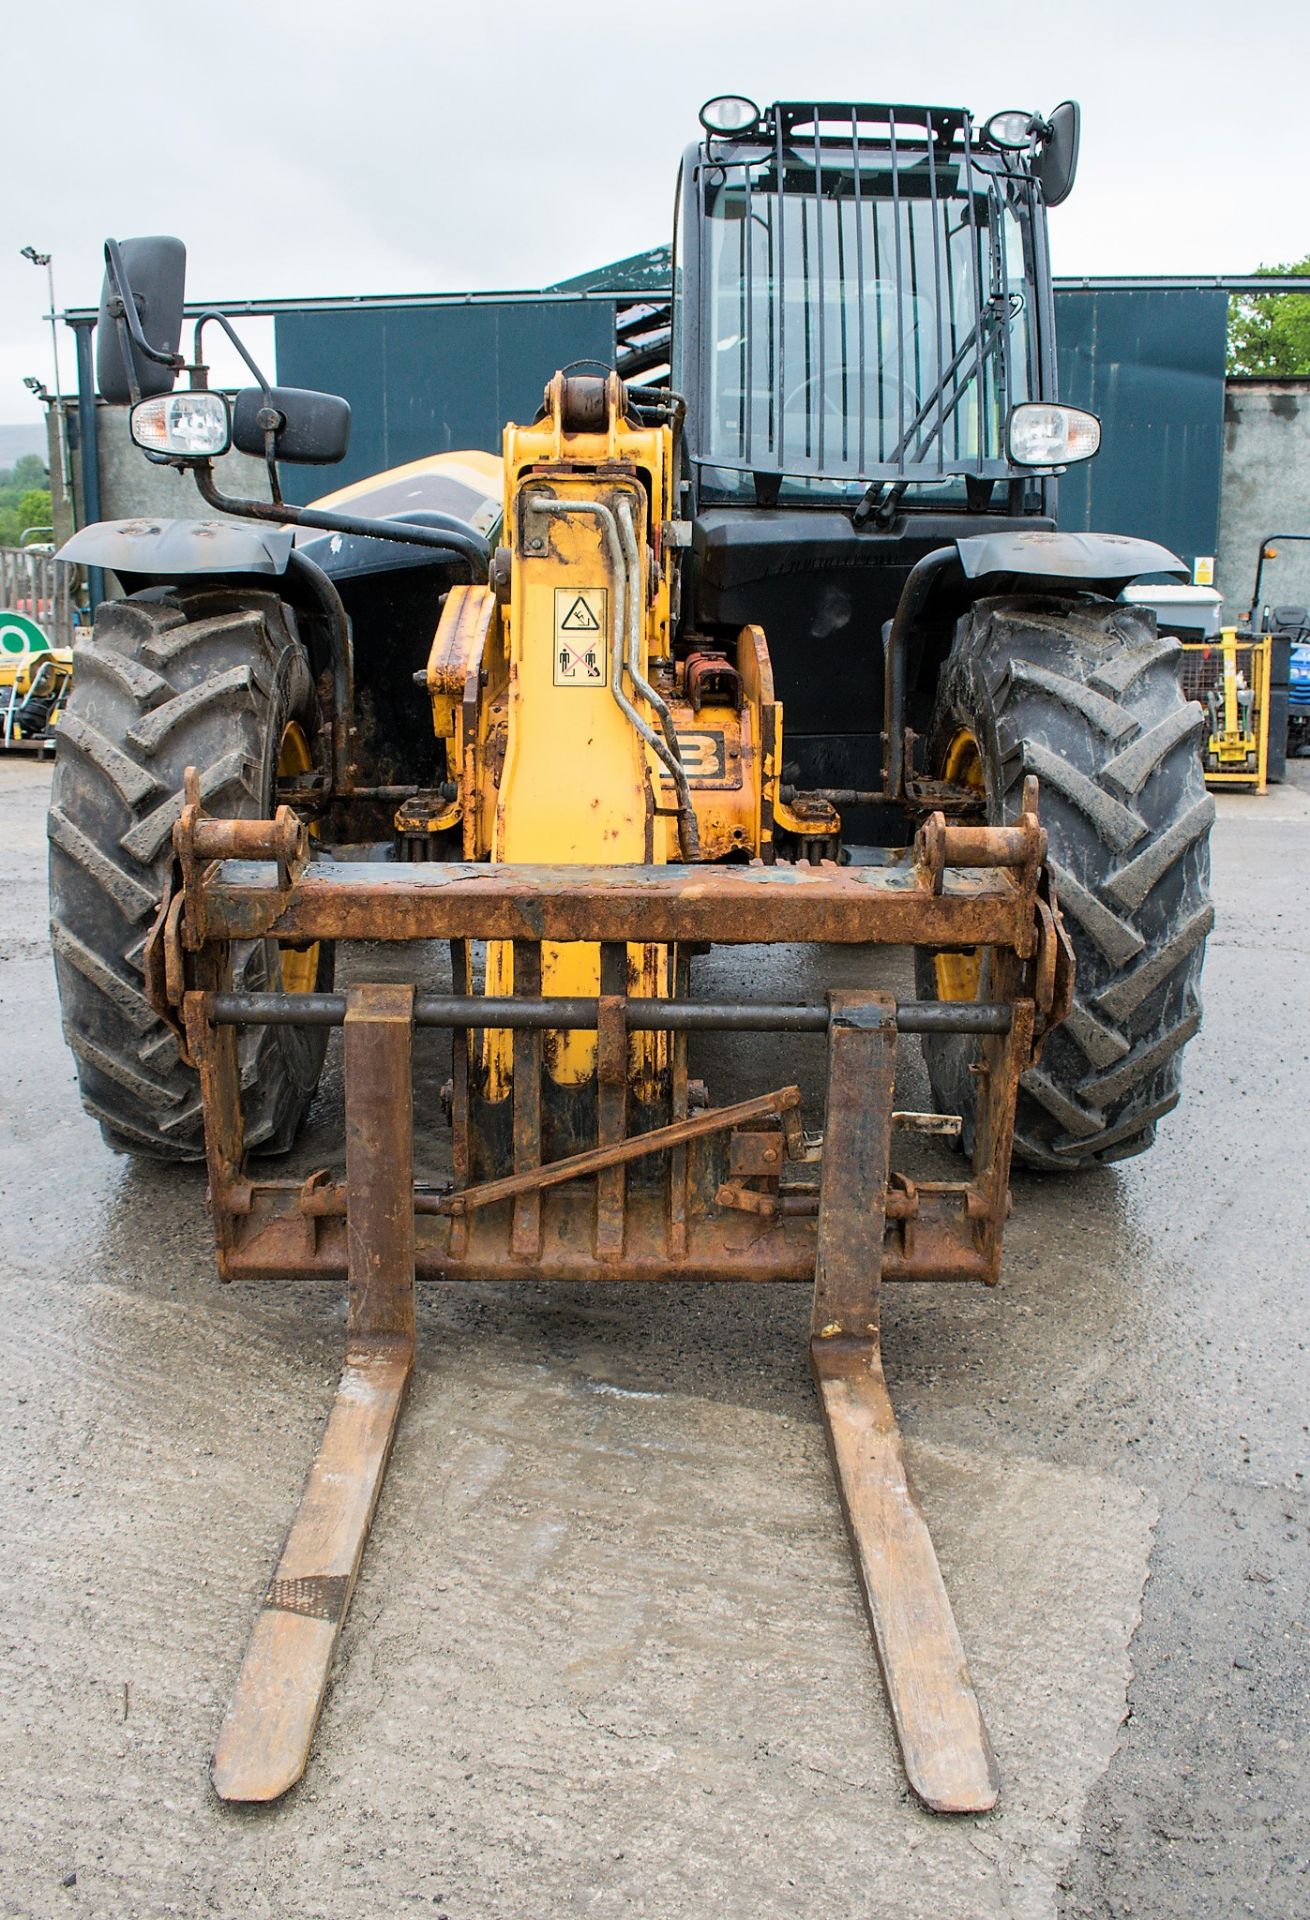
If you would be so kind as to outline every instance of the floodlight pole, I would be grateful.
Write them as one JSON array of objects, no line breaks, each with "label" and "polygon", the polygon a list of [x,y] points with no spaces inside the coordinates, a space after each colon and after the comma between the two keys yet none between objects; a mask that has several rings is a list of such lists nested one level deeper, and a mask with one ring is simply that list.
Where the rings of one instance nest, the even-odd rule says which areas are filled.
[{"label": "floodlight pole", "polygon": [[58,478],[62,494],[67,499],[69,491],[68,465],[65,447],[65,426],[62,399],[58,344],[58,331],[51,254],[38,252],[32,245],[21,248],[21,255],[35,266],[46,268],[49,302],[48,317],[51,331],[56,411],[56,440],[58,452]]}]

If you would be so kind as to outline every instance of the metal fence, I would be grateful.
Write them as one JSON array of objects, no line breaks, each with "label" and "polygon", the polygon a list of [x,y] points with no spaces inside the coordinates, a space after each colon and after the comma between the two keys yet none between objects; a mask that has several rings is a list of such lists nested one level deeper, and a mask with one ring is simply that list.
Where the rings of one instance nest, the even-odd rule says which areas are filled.
[{"label": "metal fence", "polygon": [[56,559],[52,553],[36,548],[0,548],[0,618],[6,613],[22,615],[41,629],[49,645],[56,647],[71,647],[73,638],[73,594],[76,569]]}]

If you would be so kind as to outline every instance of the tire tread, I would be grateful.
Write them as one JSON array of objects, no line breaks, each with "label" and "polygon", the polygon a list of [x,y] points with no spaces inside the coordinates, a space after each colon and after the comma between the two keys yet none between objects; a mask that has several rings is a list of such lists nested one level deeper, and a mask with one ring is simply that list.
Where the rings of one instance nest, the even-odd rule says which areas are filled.
[{"label": "tire tread", "polygon": [[[1070,1168],[1117,1160],[1150,1146],[1158,1120],[1177,1105],[1181,1052],[1201,1026],[1199,975],[1214,916],[1208,889],[1208,833],[1215,811],[1195,747],[1202,711],[1180,693],[1178,642],[1157,634],[1147,611],[1089,598],[1036,601],[1019,597],[980,602],[961,623],[943,675],[929,736],[931,764],[940,766],[948,739],[965,724],[980,738],[988,779],[988,818],[1014,818],[1025,774],[1038,776],[1049,842],[1048,867],[1077,955],[1073,1012],[1047,1041],[1040,1063],[1023,1074],[1014,1141],[1016,1159],[1038,1168]],[[924,1044],[936,1102],[942,1111],[970,1111],[968,1044],[940,1037]],[[920,964],[920,991],[935,992],[931,962]]]},{"label": "tire tread", "polygon": [[[173,1036],[144,998],[144,949],[172,856],[170,834],[183,805],[182,774],[188,763],[198,768],[202,798],[214,809],[248,816],[268,803],[263,787],[284,698],[313,714],[313,682],[290,615],[273,592],[241,588],[241,605],[225,606],[213,588],[148,593],[100,607],[93,637],[78,644],[73,692],[61,725],[61,742],[47,823],[51,865],[51,937],[66,1037],[77,1067],[83,1102],[113,1147],[181,1161],[203,1158],[203,1117],[194,1070],[182,1064]],[[308,1104],[322,1059],[322,1042],[278,1037],[295,1031],[251,1028],[239,1040],[247,1145],[273,1152],[289,1148]],[[234,984],[265,984],[264,945],[234,952]]]}]

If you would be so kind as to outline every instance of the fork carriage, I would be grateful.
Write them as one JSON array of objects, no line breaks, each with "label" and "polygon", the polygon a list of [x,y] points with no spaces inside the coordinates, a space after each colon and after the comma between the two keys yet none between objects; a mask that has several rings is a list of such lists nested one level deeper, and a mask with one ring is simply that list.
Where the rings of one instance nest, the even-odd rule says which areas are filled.
[{"label": "fork carriage", "polygon": [[[160,911],[146,956],[155,1007],[176,1025],[202,1080],[211,1213],[224,1278],[335,1277],[348,1284],[347,1358],[325,1436],[263,1605],[216,1753],[213,1780],[226,1800],[272,1800],[302,1774],[414,1359],[414,1280],[801,1281],[813,1284],[811,1357],[834,1468],[905,1766],[918,1795],[938,1811],[984,1811],[997,1798],[996,1770],[926,1526],[910,1488],[879,1356],[879,1292],[882,1280],[998,1280],[1018,1079],[1069,1004],[1071,958],[1046,877],[1035,780],[1013,826],[958,826],[932,815],[910,849],[885,852],[882,865],[555,868],[309,862],[306,829],[288,808],[268,822],[207,819],[194,780],[174,834],[180,880]],[[835,990],[818,1006],[719,1004],[630,994],[629,945],[763,942],[985,949],[987,1000],[901,1003],[883,991]],[[252,1177],[244,1162],[236,1033],[240,1026],[283,1022],[344,1027],[345,1177],[321,1168],[302,1180]],[[450,942],[456,985],[467,983],[469,942],[512,942],[514,994],[418,993],[412,986],[371,980],[337,993],[241,993],[229,987],[231,943],[269,937],[288,944],[355,939]],[[891,1166],[897,1131],[958,1132],[958,1118],[898,1112],[893,1103],[897,1036],[931,1030],[976,1035],[979,1085],[966,1179],[919,1181]],[[694,1104],[688,1036],[711,1030],[825,1033],[828,1045],[824,1132],[805,1133],[795,1085],[719,1107]],[[453,1179],[414,1185],[412,1041],[419,1026],[452,1031]],[[566,1028],[596,1033],[593,1140],[560,1154],[543,1062],[550,1035]],[[600,994],[573,1000],[540,993],[541,944],[586,940],[601,945]],[[667,1062],[652,1103],[637,1099],[629,1059],[635,1035],[667,1035]],[[489,1101],[482,1034],[511,1033],[513,1072],[505,1099]],[[510,1165],[481,1177],[500,1142]]]}]

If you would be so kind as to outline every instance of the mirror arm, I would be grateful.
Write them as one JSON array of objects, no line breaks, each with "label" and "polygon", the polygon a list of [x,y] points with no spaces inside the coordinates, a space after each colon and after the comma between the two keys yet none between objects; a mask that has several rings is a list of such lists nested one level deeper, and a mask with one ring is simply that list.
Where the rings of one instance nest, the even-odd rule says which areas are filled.
[{"label": "mirror arm", "polygon": [[244,363],[259,388],[264,400],[263,414],[269,416],[264,422],[264,454],[272,501],[279,506],[284,503],[277,463],[276,436],[284,423],[283,418],[271,405],[271,386],[226,315],[217,310],[207,310],[197,317],[193,348],[193,384],[207,386],[208,370],[203,358],[203,330],[206,322],[213,321],[220,326]]},{"label": "mirror arm", "polygon": [[[280,506],[285,506],[282,493],[276,457],[277,428],[267,424],[264,432],[266,468],[272,502]],[[260,411],[267,413],[273,410],[266,408]]]},{"label": "mirror arm", "polygon": [[267,403],[267,397],[265,404],[261,409],[259,417],[263,425],[264,458],[272,503],[280,507],[285,506],[277,463],[277,437],[285,418]]},{"label": "mirror arm", "polygon": [[128,385],[130,404],[134,407],[140,403],[142,397],[132,350],[132,335],[126,319],[126,311],[121,295],[116,293],[114,319],[119,350]]},{"label": "mirror arm", "polygon": [[487,542],[450,517],[448,525],[421,524],[394,520],[379,520],[280,503],[229,498],[215,485],[212,461],[207,460],[193,463],[197,487],[204,501],[215,509],[235,516],[270,521],[280,526],[292,525],[455,552],[468,566],[474,582],[486,582],[490,556]]},{"label": "mirror arm", "polygon": [[197,371],[207,372],[203,362],[203,330],[207,322],[215,322],[221,327],[259,387],[266,400],[270,392],[270,385],[226,315],[219,311],[210,309],[203,312],[197,317],[194,335],[193,356]]},{"label": "mirror arm", "polygon": [[[146,358],[175,372],[182,370],[185,364],[181,355],[156,349],[147,340],[123,264],[118,242],[107,238],[104,249],[106,268],[113,286],[115,299],[112,311],[118,325],[121,343],[122,330],[125,325],[132,342]],[[131,356],[125,353],[124,358],[131,385],[136,386],[131,371]],[[140,396],[138,391],[133,398],[139,400]]]}]

